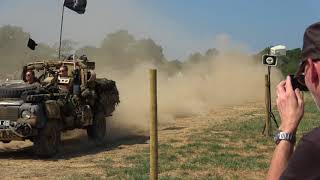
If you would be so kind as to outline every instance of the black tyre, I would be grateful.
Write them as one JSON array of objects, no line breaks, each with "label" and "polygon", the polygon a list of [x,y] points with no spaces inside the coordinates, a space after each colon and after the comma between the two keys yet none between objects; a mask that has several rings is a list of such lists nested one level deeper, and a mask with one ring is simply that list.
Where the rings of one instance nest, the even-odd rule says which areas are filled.
[{"label": "black tyre", "polygon": [[11,140],[3,140],[2,142],[6,144],[11,142]]},{"label": "black tyre", "polygon": [[33,84],[15,83],[11,84],[9,84],[1,86],[0,87],[0,98],[19,98],[23,92],[37,89],[37,85]]},{"label": "black tyre", "polygon": [[40,129],[39,130],[38,134],[34,139],[34,143],[33,150],[34,148],[34,153],[41,158],[48,158],[54,156],[58,151],[61,141],[61,132],[57,121],[52,120],[47,122],[44,128]]},{"label": "black tyre", "polygon": [[94,118],[93,120],[93,124],[91,125],[87,128],[87,132],[89,139],[94,141],[96,145],[101,145],[104,143],[106,132],[106,120],[104,116],[104,113],[97,113]]}]

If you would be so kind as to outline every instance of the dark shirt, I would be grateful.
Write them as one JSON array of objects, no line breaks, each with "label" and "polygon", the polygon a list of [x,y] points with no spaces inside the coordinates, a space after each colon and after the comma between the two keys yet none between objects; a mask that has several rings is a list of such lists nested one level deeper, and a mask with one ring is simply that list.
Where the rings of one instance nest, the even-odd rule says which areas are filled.
[{"label": "dark shirt", "polygon": [[311,179],[313,180],[320,179],[320,128],[315,128],[310,132],[302,137],[300,141],[288,163],[287,167],[280,178],[282,180],[289,180],[287,179],[294,180],[307,180]]}]

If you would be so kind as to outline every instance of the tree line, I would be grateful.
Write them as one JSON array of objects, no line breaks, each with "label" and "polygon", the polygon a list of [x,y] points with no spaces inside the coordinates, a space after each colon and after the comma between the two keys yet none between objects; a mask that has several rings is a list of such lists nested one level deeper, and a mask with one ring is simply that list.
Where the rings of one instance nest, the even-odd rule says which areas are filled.
[{"label": "tree line", "polygon": [[[86,54],[88,58],[94,60],[101,67],[107,67],[110,69],[122,71],[130,71],[140,64],[149,64],[163,70],[169,74],[174,74],[188,68],[192,68],[193,65],[213,60],[220,52],[214,48],[209,49],[204,53],[196,52],[192,54],[184,61],[178,60],[169,60],[165,57],[162,47],[149,38],[137,39],[127,31],[121,30],[116,32],[109,34],[101,41],[101,45],[99,47],[89,46],[85,46],[78,48],[74,47],[78,44],[71,40],[62,40],[62,55],[67,56],[72,53],[79,55]],[[0,56],[1,60],[0,73],[0,77],[4,77],[8,74],[19,73],[23,64],[37,60],[50,59],[57,59],[57,54],[58,44],[50,45],[42,43],[39,43],[35,51],[31,51],[26,45],[28,39],[30,35],[21,28],[16,26],[7,25],[0,27]],[[283,75],[293,74],[298,67],[301,50],[300,48],[287,50],[287,55],[279,59],[277,68],[279,68]],[[261,61],[261,56],[269,51],[269,46],[253,56],[257,61]]]}]

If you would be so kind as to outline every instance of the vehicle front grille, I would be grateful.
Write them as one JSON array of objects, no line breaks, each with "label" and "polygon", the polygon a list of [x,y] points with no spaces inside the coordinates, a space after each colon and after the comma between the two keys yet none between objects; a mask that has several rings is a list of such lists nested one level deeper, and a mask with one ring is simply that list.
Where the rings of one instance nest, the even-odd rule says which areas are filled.
[{"label": "vehicle front grille", "polygon": [[17,120],[19,116],[19,107],[17,107],[11,106],[13,107],[0,106],[0,120]]}]

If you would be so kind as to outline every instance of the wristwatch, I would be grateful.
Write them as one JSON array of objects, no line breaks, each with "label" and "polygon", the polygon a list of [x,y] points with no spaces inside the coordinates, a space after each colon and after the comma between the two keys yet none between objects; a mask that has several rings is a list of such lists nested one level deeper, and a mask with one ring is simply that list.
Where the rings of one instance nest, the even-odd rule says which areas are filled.
[{"label": "wristwatch", "polygon": [[289,142],[293,144],[296,142],[296,137],[295,133],[288,133],[280,131],[276,132],[276,133],[274,137],[274,140],[275,144],[280,144],[278,143],[282,140],[290,141]]}]

